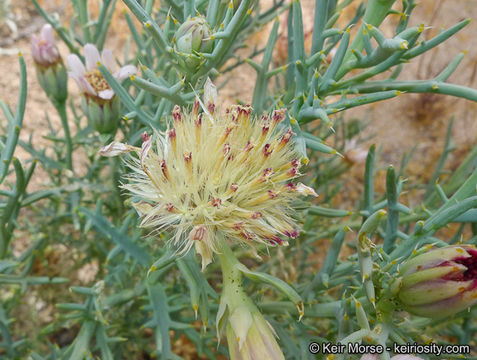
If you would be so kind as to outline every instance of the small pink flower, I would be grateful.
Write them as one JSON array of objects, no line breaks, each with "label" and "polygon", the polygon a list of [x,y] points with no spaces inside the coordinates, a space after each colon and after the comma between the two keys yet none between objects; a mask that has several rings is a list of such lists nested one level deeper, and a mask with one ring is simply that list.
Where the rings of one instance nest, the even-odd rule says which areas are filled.
[{"label": "small pink flower", "polygon": [[60,61],[61,61],[61,57],[55,42],[52,25],[46,23],[42,28],[39,35],[32,35],[31,42],[31,50],[32,56],[36,64],[47,67],[54,65]]},{"label": "small pink flower", "polygon": [[103,49],[101,55],[97,48],[92,44],[85,44],[84,50],[86,65],[83,64],[77,55],[73,54],[68,55],[67,60],[70,71],[68,75],[74,79],[84,94],[106,100],[111,100],[115,94],[108,83],[103,77],[98,68],[98,63],[103,64],[109,71],[113,73],[114,78],[119,82],[136,73],[137,71],[136,67],[132,65],[127,65],[115,71],[116,67],[112,51],[108,49]]}]

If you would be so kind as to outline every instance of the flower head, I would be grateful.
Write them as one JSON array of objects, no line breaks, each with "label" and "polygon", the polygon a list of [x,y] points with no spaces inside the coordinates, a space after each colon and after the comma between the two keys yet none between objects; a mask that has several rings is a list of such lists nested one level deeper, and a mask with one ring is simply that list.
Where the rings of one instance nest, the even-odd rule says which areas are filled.
[{"label": "flower head", "polygon": [[70,70],[67,74],[75,80],[83,93],[82,102],[83,111],[87,117],[91,127],[101,133],[112,134],[116,132],[120,115],[120,110],[121,104],[110,85],[102,75],[98,68],[98,63],[103,64],[111,72],[117,81],[121,81],[130,76],[136,73],[137,69],[132,65],[127,65],[115,71],[116,68],[112,52],[105,48],[100,54],[97,48],[91,44],[86,44],[84,47],[86,66],[82,63],[78,56],[74,54],[70,54],[67,59]]},{"label": "flower head", "polygon": [[98,63],[105,65],[113,74],[114,78],[119,81],[123,80],[137,72],[136,66],[131,65],[127,65],[116,71],[115,61],[111,50],[105,48],[100,54],[97,48],[92,44],[86,44],[84,47],[86,66],[84,65],[76,54],[70,54],[67,58],[68,65],[70,69],[68,75],[74,79],[84,94],[93,97],[106,100],[112,99],[114,95],[114,91],[103,77],[98,68]]},{"label": "flower head", "polygon": [[55,42],[52,25],[46,23],[42,28],[40,34],[32,36],[30,44],[31,46],[31,51],[35,66],[38,80],[42,88],[53,103],[56,104],[63,103],[67,97],[67,76],[65,67]]},{"label": "flower head", "polygon": [[[125,148],[124,152],[135,151],[139,156],[129,161],[133,172],[128,177],[129,183],[124,187],[141,200],[134,205],[143,218],[142,225],[156,230],[173,229],[172,243],[183,253],[194,247],[201,256],[204,268],[211,260],[212,254],[217,252],[217,235],[252,246],[257,243],[269,245],[287,245],[287,238],[296,238],[298,234],[297,228],[290,214],[290,203],[301,194],[317,196],[314,190],[302,184],[295,185],[292,181],[299,176],[300,158],[290,138],[291,132],[282,129],[279,125],[285,118],[285,109],[275,110],[270,116],[263,116],[259,119],[251,117],[251,106],[236,106],[229,109],[222,115],[218,115],[212,102],[215,97],[212,93],[208,98],[202,114],[198,114],[199,104],[195,105],[191,113],[183,112],[177,105],[173,110],[174,126],[166,132],[154,136],[144,135],[142,148]],[[116,156],[117,152],[104,150],[103,155]]]},{"label": "flower head", "polygon": [[449,246],[429,251],[407,261],[401,268],[402,279],[398,297],[405,310],[420,316],[431,317],[445,317],[461,311],[477,303],[477,249],[471,245],[459,245],[457,246]]},{"label": "flower head", "polygon": [[61,61],[61,57],[55,42],[52,25],[46,23],[42,28],[40,34],[36,35],[37,34],[32,35],[31,41],[30,43],[32,56],[36,65],[47,67],[54,65]]}]

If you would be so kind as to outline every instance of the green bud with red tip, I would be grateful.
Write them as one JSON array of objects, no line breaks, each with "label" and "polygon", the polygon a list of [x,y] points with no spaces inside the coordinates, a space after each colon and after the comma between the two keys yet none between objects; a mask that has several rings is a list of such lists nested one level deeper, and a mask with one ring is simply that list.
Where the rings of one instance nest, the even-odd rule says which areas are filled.
[{"label": "green bud with red tip", "polygon": [[402,276],[400,287],[397,296],[404,309],[413,314],[426,317],[441,318],[457,313],[470,307],[477,303],[477,249],[471,245],[449,246],[429,251],[419,255],[405,262],[401,267],[400,272]]}]

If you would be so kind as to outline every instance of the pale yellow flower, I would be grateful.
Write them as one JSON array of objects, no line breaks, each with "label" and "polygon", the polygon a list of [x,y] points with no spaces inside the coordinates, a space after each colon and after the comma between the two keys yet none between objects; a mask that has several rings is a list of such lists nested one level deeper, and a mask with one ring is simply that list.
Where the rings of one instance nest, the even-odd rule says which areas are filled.
[{"label": "pale yellow flower", "polygon": [[158,231],[173,230],[171,242],[182,254],[193,248],[201,255],[203,268],[211,261],[213,253],[217,252],[217,236],[221,235],[227,239],[250,245],[254,250],[254,244],[259,243],[270,245],[287,245],[287,238],[295,238],[298,234],[297,226],[290,215],[291,211],[290,203],[301,194],[317,196],[314,190],[302,184],[295,185],[292,180],[300,176],[299,170],[301,159],[293,144],[293,132],[289,129],[279,129],[279,125],[285,118],[285,109],[275,110],[270,117],[264,115],[258,119],[251,116],[252,108],[248,106],[235,106],[220,114],[215,109],[216,94],[213,86],[210,82],[206,92],[204,112],[199,115],[199,102],[195,104],[192,113],[183,112],[177,105],[173,111],[173,127],[165,133],[156,133],[152,136],[144,134],[142,148],[116,143],[111,144],[101,150],[101,155],[114,156],[124,152],[137,152],[138,158],[132,157],[128,163],[133,172],[127,176],[128,184],[123,186],[138,200],[134,205],[142,218],[141,225]]}]

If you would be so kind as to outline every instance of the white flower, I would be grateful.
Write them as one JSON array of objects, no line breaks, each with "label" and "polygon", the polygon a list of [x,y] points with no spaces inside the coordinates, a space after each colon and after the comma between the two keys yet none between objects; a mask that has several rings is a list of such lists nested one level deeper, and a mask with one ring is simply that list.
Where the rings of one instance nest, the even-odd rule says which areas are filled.
[{"label": "white flower", "polygon": [[114,78],[119,82],[136,73],[137,71],[136,67],[132,65],[127,65],[115,71],[116,67],[112,51],[108,49],[104,49],[100,54],[97,48],[92,44],[85,44],[84,50],[86,65],[83,64],[77,55],[71,53],[67,58],[67,60],[70,71],[68,75],[74,79],[84,94],[106,100],[111,100],[115,94],[98,69],[98,63],[103,64],[109,71],[113,73]]}]

